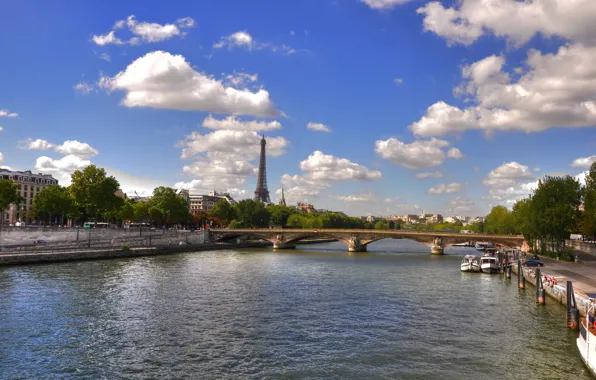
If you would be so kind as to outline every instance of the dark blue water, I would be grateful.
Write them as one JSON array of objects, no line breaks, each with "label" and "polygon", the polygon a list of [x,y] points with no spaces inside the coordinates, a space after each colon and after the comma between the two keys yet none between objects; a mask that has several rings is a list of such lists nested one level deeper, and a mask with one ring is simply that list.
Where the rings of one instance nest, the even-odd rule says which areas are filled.
[{"label": "dark blue water", "polygon": [[520,295],[515,283],[498,276],[459,272],[460,257],[470,250],[447,250],[448,256],[432,257],[428,247],[410,241],[388,240],[372,243],[368,253],[348,254],[342,242],[308,247],[296,251],[249,250],[206,252],[147,258],[96,261],[0,268],[0,379],[78,378],[99,379],[239,378],[311,379],[590,379],[575,347],[574,334],[564,329],[565,309],[552,301],[542,308],[536,305],[532,288]]}]

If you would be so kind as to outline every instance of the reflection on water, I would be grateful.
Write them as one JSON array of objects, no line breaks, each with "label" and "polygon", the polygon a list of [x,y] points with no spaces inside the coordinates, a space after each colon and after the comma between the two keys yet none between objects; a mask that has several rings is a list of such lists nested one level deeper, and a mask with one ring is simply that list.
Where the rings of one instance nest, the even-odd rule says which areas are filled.
[{"label": "reflection on water", "polygon": [[532,290],[519,294],[515,283],[498,276],[459,272],[459,260],[470,249],[448,249],[444,257],[431,257],[427,246],[404,240],[385,240],[370,244],[368,253],[347,254],[344,243],[304,246],[294,251],[250,250],[207,252],[147,258],[97,261],[4,268],[0,269],[0,378],[199,378],[298,378],[485,379],[589,379],[575,348],[574,335],[564,328],[565,309],[551,302],[542,308],[535,304]]}]

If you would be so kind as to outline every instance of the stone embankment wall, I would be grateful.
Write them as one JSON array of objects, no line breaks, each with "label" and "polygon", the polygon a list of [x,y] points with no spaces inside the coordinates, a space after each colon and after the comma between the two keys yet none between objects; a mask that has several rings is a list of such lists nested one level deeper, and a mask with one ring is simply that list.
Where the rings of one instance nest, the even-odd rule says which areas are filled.
[{"label": "stone embankment wall", "polygon": [[[1,230],[0,243],[0,251],[5,252],[17,252],[32,250],[42,251],[55,250],[61,250],[71,248],[94,247],[113,247],[126,245],[130,247],[170,245],[182,242],[190,244],[202,244],[209,241],[209,231],[197,231],[193,232],[182,230],[151,230],[145,229],[141,231],[129,229],[84,229],[62,228],[9,228]],[[44,240],[42,246],[34,243],[40,240]]]},{"label": "stone embankment wall", "polygon": [[575,240],[566,240],[565,243],[566,246],[582,252],[593,256],[596,257],[596,243],[586,243],[581,241]]},{"label": "stone embankment wall", "polygon": [[189,252],[193,252],[247,248],[258,248],[271,246],[272,244],[268,242],[262,243],[221,244],[183,245],[177,245],[162,247],[145,248],[128,250],[126,251],[117,249],[107,250],[83,250],[55,253],[35,253],[4,255],[0,255],[0,266],[60,262],[98,259],[125,258],[162,255]]},{"label": "stone embankment wall", "polygon": [[[567,299],[567,295],[566,282],[557,283],[552,280],[553,276],[546,274],[542,268],[541,271],[541,275],[543,278],[543,283],[546,294],[561,304],[566,305]],[[577,306],[580,312],[581,316],[585,316],[587,314],[590,302],[589,298],[582,293],[575,290],[574,292]],[[522,272],[527,284],[530,284],[536,288],[536,271],[531,268],[522,267]],[[517,275],[517,263],[513,264],[512,273]]]}]

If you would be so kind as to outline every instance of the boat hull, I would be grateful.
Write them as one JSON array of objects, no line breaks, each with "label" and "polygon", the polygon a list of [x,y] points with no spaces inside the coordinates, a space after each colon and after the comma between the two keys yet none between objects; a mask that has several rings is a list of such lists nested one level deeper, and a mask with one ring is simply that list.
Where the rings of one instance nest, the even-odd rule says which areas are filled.
[{"label": "boat hull", "polygon": [[[586,366],[590,371],[592,375],[596,377],[596,349],[593,342],[596,342],[596,336],[590,331],[582,324],[580,327],[580,334],[576,341],[577,346],[581,356],[582,360]],[[585,332],[586,338],[590,338],[586,341],[582,336],[582,332]]]},{"label": "boat hull", "polygon": [[492,274],[496,274],[500,273],[499,268],[495,266],[483,266],[482,265],[481,270],[483,273]]}]

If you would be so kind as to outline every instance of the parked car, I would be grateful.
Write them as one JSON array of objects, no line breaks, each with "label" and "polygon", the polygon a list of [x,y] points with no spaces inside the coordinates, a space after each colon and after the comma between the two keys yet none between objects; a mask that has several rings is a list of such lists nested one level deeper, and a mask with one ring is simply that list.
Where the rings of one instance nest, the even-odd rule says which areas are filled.
[{"label": "parked car", "polygon": [[532,255],[530,259],[531,260],[541,260],[539,259],[541,258],[536,255]]},{"label": "parked car", "polygon": [[45,245],[48,243],[44,240],[43,240],[39,239],[41,240],[37,240],[33,243],[36,245]]},{"label": "parked car", "polygon": [[534,260],[527,260],[521,264],[524,266],[533,267],[540,267],[544,266],[544,264],[538,261]]}]

